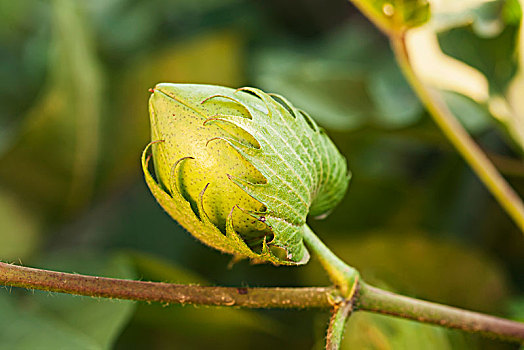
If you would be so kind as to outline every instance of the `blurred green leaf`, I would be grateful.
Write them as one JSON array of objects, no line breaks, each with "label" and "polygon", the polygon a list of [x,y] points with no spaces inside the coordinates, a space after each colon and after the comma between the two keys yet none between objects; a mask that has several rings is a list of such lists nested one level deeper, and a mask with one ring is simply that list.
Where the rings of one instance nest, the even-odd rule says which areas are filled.
[{"label": "blurred green leaf", "polygon": [[17,261],[30,256],[39,247],[41,240],[40,236],[42,228],[41,219],[35,215],[33,211],[27,210],[19,200],[4,188],[0,187],[0,258],[7,261]]},{"label": "blurred green leaf", "polygon": [[182,284],[193,284],[206,285],[207,283],[204,278],[190,271],[164,259],[154,256],[151,254],[130,251],[126,254],[133,262],[137,271],[142,277],[152,281],[157,281]]},{"label": "blurred green leaf", "polygon": [[520,0],[506,0],[504,4],[504,6],[502,10],[502,16],[505,23],[510,24],[515,24],[519,23],[522,19],[523,11],[522,12],[522,7],[519,1]]},{"label": "blurred green leaf", "polygon": [[140,2],[128,0],[91,0],[85,4],[91,15],[97,31],[99,44],[105,53],[109,55],[111,59],[125,60],[127,55],[147,52],[159,45],[164,45],[166,40],[169,41],[183,33],[185,37],[194,35],[207,26],[215,29],[223,24],[230,26],[233,21],[226,15],[243,4],[241,0],[201,0],[197,2],[181,0],[168,1],[158,0],[153,0],[145,2]]},{"label": "blurred green leaf", "polygon": [[77,330],[71,329],[68,325],[45,314],[25,309],[18,304],[12,302],[12,297],[7,295],[6,290],[0,291],[0,310],[2,310],[0,317],[0,336],[2,340],[0,345],[0,349],[12,350],[35,349],[100,349],[96,343]]},{"label": "blurred green leaf", "polygon": [[340,130],[351,130],[367,125],[388,128],[399,128],[411,125],[420,119],[422,110],[420,103],[407,84],[396,64],[389,48],[383,40],[360,23],[352,22],[346,27],[341,29],[328,40],[321,40],[306,48],[289,41],[284,48],[276,46],[271,49],[261,50],[256,58],[255,71],[255,82],[266,90],[284,94],[297,106],[307,111],[324,127]]},{"label": "blurred green leaf", "polygon": [[[92,298],[40,292],[18,298],[4,290],[0,295],[0,336],[1,340],[0,349],[110,349],[133,313],[135,308],[134,302]],[[131,267],[126,259],[121,257],[108,262],[101,258],[77,253],[73,255],[62,254],[59,259],[53,258],[54,262],[43,263],[47,268],[66,269],[76,271],[86,270],[86,265],[90,274],[106,275],[114,277],[129,278],[135,277]]]},{"label": "blurred green leaf", "polygon": [[365,312],[355,312],[349,319],[341,347],[342,350],[347,349],[377,350],[384,349],[393,350],[416,349],[441,350],[450,349],[475,349],[477,347],[467,343],[463,337],[459,334],[450,338],[450,331],[441,327],[424,324],[414,321]]},{"label": "blurred green leaf", "polygon": [[441,91],[442,95],[448,107],[466,129],[473,134],[477,134],[487,129],[492,123],[491,116],[486,106],[483,106],[466,96],[454,92],[446,91]]},{"label": "blurred green leaf", "polygon": [[524,297],[519,297],[521,298],[516,298],[510,301],[509,309],[509,313],[512,318],[519,321],[524,322]]},{"label": "blurred green leaf", "polygon": [[15,139],[24,120],[21,116],[29,110],[33,101],[37,96],[45,78],[45,74],[48,64],[48,59],[50,23],[50,7],[48,3],[35,0],[12,1],[2,0],[0,4],[0,155],[9,147]]},{"label": "blurred green leaf", "polygon": [[491,37],[482,37],[477,35],[471,26],[456,28],[451,29],[438,35],[440,47],[444,53],[461,61],[477,69],[487,77],[491,94],[503,94],[512,78],[518,70],[518,58],[516,54],[519,29],[519,23],[515,24],[505,25],[503,30],[498,35]]},{"label": "blurred green leaf", "polygon": [[[185,340],[192,338],[192,346],[204,347],[223,348],[233,347],[240,348],[248,348],[251,341],[237,335],[249,333],[253,338],[269,337],[275,340],[284,339],[283,325],[255,311],[220,307],[201,307],[178,305],[171,306],[154,304],[149,305],[139,304],[133,322],[140,325],[140,329],[135,329],[132,334],[124,334],[124,341],[130,341],[142,335],[148,329],[153,328],[159,331],[165,330],[169,331],[171,339]],[[137,252],[129,252],[125,255],[133,261],[142,279],[175,283],[209,285],[204,278],[177,265],[149,254],[145,254]]]},{"label": "blurred green leaf", "polygon": [[98,122],[101,106],[102,79],[90,34],[90,26],[80,3],[62,0],[54,0],[52,5],[53,41],[51,58],[49,62],[50,77],[44,94],[27,115],[19,137],[10,149],[1,154],[0,180],[11,188],[13,192],[26,199],[35,208],[54,216],[67,211],[73,211],[86,202],[92,194],[98,155]]},{"label": "blurred green leaf", "polygon": [[377,109],[376,114],[376,123],[380,126],[392,128],[399,128],[411,125],[418,121],[423,111],[422,105],[412,91],[392,58],[388,56],[381,64],[377,64],[376,69],[372,70],[369,79],[369,89],[371,98]]}]

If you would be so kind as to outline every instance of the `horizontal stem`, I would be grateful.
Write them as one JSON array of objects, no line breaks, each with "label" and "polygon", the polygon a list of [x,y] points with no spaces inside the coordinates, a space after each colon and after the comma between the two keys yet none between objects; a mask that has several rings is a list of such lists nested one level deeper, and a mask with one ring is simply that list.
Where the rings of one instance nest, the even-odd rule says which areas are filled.
[{"label": "horizontal stem", "polygon": [[292,288],[274,288],[218,287],[139,281],[73,274],[25,267],[0,262],[0,285],[6,285],[10,286],[87,296],[154,302],[169,304],[185,304],[227,306],[235,306],[251,308],[328,308],[332,306],[330,297],[338,292],[332,287]]},{"label": "horizontal stem", "polygon": [[427,323],[479,334],[485,336],[502,340],[518,342],[524,342],[524,323],[517,322],[483,314],[403,296],[376,288],[361,282],[356,299],[355,308],[359,309],[414,320],[420,322]]},{"label": "horizontal stem", "polygon": [[[265,288],[207,287],[195,285],[182,285],[166,283],[138,281],[65,273],[19,266],[0,262],[0,285],[88,296],[174,304],[185,304],[244,307],[251,308],[332,308],[334,303],[342,297],[335,288],[329,287],[294,288]],[[361,282],[355,298],[355,308],[359,310],[375,312],[466,331],[514,342],[524,342],[524,324],[499,318],[406,297],[381,290]]]}]

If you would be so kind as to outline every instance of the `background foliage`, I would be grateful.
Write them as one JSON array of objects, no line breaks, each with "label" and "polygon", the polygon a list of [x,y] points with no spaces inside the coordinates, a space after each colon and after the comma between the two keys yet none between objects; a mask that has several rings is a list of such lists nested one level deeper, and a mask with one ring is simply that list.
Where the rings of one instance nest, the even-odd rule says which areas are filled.
[{"label": "background foliage", "polygon": [[[148,88],[161,81],[205,83],[233,86],[252,85],[284,95],[323,124],[349,162],[354,175],[347,197],[327,220],[310,223],[318,234],[347,262],[357,267],[367,281],[413,296],[508,317],[524,318],[524,241],[521,234],[435,126],[402,77],[385,39],[347,1],[159,0],[104,0],[80,1],[58,0],[0,0],[0,256],[1,260],[64,271],[148,280],[206,284],[264,286],[297,286],[329,283],[314,261],[304,267],[252,266],[243,261],[228,269],[229,258],[196,242],[161,210],[145,187],[138,158],[150,135],[147,111]],[[153,348],[318,348],[322,348],[327,311],[266,311],[150,305],[0,288],[0,349],[48,348],[104,349]],[[445,59],[435,62],[414,57],[420,71],[445,94],[447,103],[520,193],[524,193],[522,150],[524,142],[524,82],[520,7],[518,1],[464,1],[462,7],[443,0],[435,3],[430,30],[424,33],[427,43],[434,39],[443,57],[459,59],[452,68]],[[350,319],[344,343],[345,348],[382,349],[431,348],[440,349],[511,349],[516,347],[426,325],[369,314],[358,314]]]}]

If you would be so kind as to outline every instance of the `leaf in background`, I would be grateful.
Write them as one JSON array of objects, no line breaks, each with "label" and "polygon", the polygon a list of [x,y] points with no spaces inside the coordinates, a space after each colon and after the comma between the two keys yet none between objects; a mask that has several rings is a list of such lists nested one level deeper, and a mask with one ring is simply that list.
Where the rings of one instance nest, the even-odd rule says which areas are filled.
[{"label": "leaf in background", "polygon": [[50,7],[48,3],[35,0],[25,0],[23,1],[0,1],[0,155],[12,145],[25,118],[21,117],[31,106],[29,102],[33,101],[42,87],[48,62],[50,15]]},{"label": "leaf in background", "polygon": [[510,316],[515,320],[522,322],[524,322],[524,297],[520,296],[511,300],[509,306],[509,316]]},{"label": "leaf in background", "polygon": [[517,71],[518,65],[518,61],[516,53],[519,28],[519,22],[504,25],[502,30],[496,33],[492,36],[479,36],[473,28],[473,25],[455,28],[439,33],[438,37],[440,46],[444,53],[467,64],[482,73],[488,79],[490,94],[496,95],[500,95],[504,94],[508,84]]},{"label": "leaf in background", "polygon": [[475,349],[476,347],[466,342],[462,334],[455,334],[451,337],[451,331],[440,327],[419,323],[415,321],[408,320],[382,315],[365,312],[356,312],[350,317],[341,346],[341,350],[359,349],[374,350],[382,349],[387,350],[422,349],[428,350]]},{"label": "leaf in background", "polygon": [[[35,292],[18,298],[14,295],[9,295],[8,290],[1,290],[0,295],[0,336],[1,340],[0,349],[110,349],[134,312],[135,308],[135,302],[82,297],[62,294],[51,294],[44,292]],[[90,274],[124,278],[136,278],[127,259],[121,257],[108,261],[98,256],[86,256],[76,251],[74,255],[62,253],[59,259],[55,259],[54,263],[47,262],[43,264],[47,268],[74,271],[84,271],[88,270]]]},{"label": "leaf in background", "polygon": [[420,119],[423,109],[421,104],[408,85],[398,67],[395,63],[393,58],[388,55],[387,59],[380,64],[370,73],[369,84],[368,88],[370,92],[370,96],[377,109],[375,118],[378,125],[389,128],[402,128],[413,124]]},{"label": "leaf in background", "polygon": [[520,97],[524,90],[522,70],[522,46],[521,24],[522,12],[519,0],[473,0],[461,2],[443,0],[434,2],[432,19],[428,24],[409,33],[407,41],[412,63],[418,75],[434,87],[462,94],[472,99],[483,108],[487,106],[491,116],[502,124],[521,151],[524,147],[524,109]]},{"label": "leaf in background", "polygon": [[491,124],[491,116],[486,106],[481,105],[470,98],[459,93],[447,91],[441,91],[444,100],[453,114],[454,114],[464,127],[473,134],[477,134],[487,129]]},{"label": "leaf in background", "polygon": [[76,330],[72,329],[65,324],[45,314],[31,310],[25,309],[16,303],[13,303],[12,296],[8,296],[5,290],[0,290],[0,310],[2,310],[0,317],[0,336],[2,340],[0,345],[0,349],[11,350],[37,349],[77,349],[81,350],[88,349],[99,349],[94,342]]},{"label": "leaf in background", "polygon": [[98,156],[98,121],[100,114],[100,103],[102,88],[102,80],[90,35],[90,24],[85,18],[80,3],[64,0],[55,0],[52,4],[53,41],[51,58],[49,62],[50,77],[47,88],[40,101],[31,109],[22,127],[21,135],[12,148],[1,155],[0,180],[14,192],[35,207],[48,215],[58,216],[62,213],[72,211],[86,202],[91,196]]},{"label": "leaf in background", "polygon": [[163,0],[153,0],[145,2],[130,0],[90,0],[85,5],[93,19],[97,33],[97,40],[104,54],[107,54],[109,59],[118,65],[123,61],[138,53],[148,53],[160,46],[166,45],[170,46],[173,38],[178,36],[189,37],[195,33],[199,33],[209,27],[215,30],[224,26],[229,26],[244,14],[242,0],[201,0],[197,2],[182,0],[167,1]]},{"label": "leaf in background", "polygon": [[[284,341],[283,325],[279,325],[276,321],[255,311],[220,307],[202,307],[174,305],[168,307],[156,304],[147,305],[140,303],[133,321],[134,328],[127,331],[119,343],[130,345],[137,342],[152,330],[156,332],[168,332],[165,336],[170,342],[176,342],[180,348],[185,341],[190,341],[189,346],[196,348],[202,348],[210,346],[214,348],[252,348],[256,339],[267,339],[263,342],[267,344],[273,341]],[[209,285],[204,278],[173,263],[156,257],[152,255],[129,251],[126,255],[133,261],[142,279],[175,283]]]},{"label": "leaf in background", "polygon": [[183,284],[193,284],[206,285],[205,279],[193,272],[166,260],[147,253],[137,252],[130,251],[124,254],[133,262],[138,273],[147,280]]},{"label": "leaf in background", "polygon": [[0,259],[7,261],[17,261],[20,259],[24,259],[32,254],[40,244],[41,222],[40,218],[36,217],[33,211],[27,210],[17,199],[0,186]]},{"label": "leaf in background", "polygon": [[340,130],[351,130],[367,125],[388,128],[398,128],[411,125],[420,119],[422,110],[420,103],[407,84],[395,63],[390,50],[381,37],[359,22],[351,22],[348,26],[341,29],[331,37],[314,43],[305,48],[297,43],[288,42],[285,47],[274,46],[269,49],[260,50],[255,59],[255,83],[265,89],[284,94],[299,107],[307,111],[324,127]]},{"label": "leaf in background", "polygon": [[337,62],[330,63],[312,59],[307,55],[295,54],[284,49],[267,50],[259,55],[257,69],[256,84],[269,91],[283,93],[300,108],[306,110],[322,125],[328,128],[343,130],[351,130],[359,127],[365,123],[367,116],[371,113],[370,106],[370,101],[365,89],[362,73],[357,71],[351,71],[350,66],[346,67]]}]

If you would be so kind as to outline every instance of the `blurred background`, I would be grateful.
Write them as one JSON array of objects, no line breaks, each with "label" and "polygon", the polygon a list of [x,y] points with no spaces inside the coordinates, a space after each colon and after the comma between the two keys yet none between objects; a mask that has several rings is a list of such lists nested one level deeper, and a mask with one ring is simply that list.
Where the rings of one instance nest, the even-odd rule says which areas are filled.
[{"label": "blurred background", "polygon": [[[277,267],[239,262],[229,269],[230,257],[203,246],[171,220],[157,204],[144,183],[138,158],[149,140],[148,89],[158,82],[210,83],[236,87],[250,85],[281,94],[311,114],[326,129],[347,159],[354,176],[345,200],[326,220],[310,222],[316,233],[346,261],[358,268],[368,282],[408,295],[483,312],[524,320],[524,237],[437,128],[402,77],[385,38],[346,1],[208,0],[76,0],[0,0],[0,260],[62,271],[146,280],[233,286],[299,286],[330,284],[315,259],[305,267]],[[0,289],[0,349],[205,349],[321,349],[329,311],[257,310],[158,305],[94,299],[4,288]],[[416,69],[427,82],[440,89],[449,106],[518,192],[524,194],[524,105],[523,40],[520,34],[522,12],[518,0],[496,1],[475,0],[459,1],[435,0],[432,19],[410,42]],[[516,346],[427,325],[359,312],[350,318],[343,346],[347,349],[518,349]]]}]

